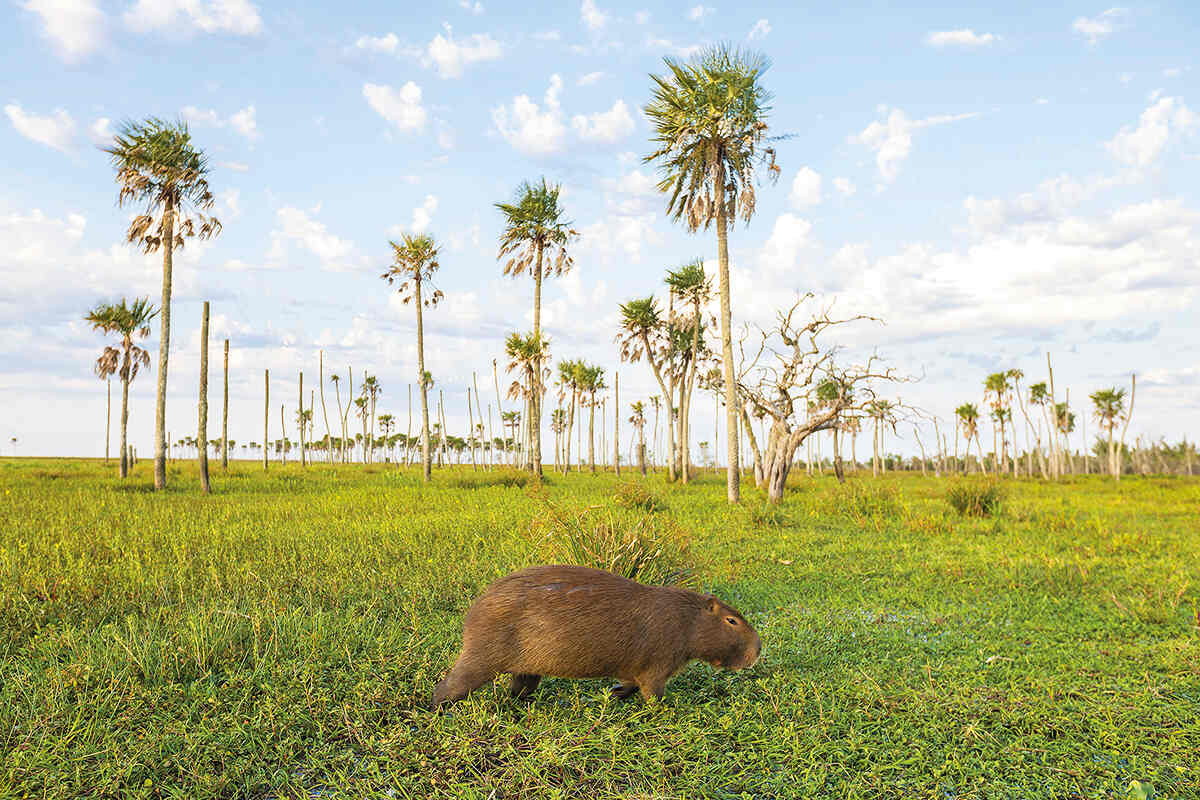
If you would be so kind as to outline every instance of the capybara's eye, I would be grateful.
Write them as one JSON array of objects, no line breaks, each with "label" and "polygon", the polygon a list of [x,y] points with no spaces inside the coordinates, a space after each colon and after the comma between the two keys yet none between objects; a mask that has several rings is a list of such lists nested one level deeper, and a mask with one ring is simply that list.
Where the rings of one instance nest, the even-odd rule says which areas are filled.
[{"label": "capybara's eye", "polygon": [[731,625],[736,626],[740,624],[737,619],[733,617],[727,617],[725,621]]}]

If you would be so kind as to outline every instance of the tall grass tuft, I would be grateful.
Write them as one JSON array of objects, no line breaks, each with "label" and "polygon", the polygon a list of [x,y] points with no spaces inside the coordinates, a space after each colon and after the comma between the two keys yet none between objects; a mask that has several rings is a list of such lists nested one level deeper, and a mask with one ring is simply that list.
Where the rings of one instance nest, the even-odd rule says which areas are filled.
[{"label": "tall grass tuft", "polygon": [[999,511],[1004,497],[1004,489],[996,482],[981,483],[964,481],[950,487],[945,497],[949,503],[960,515],[978,517],[992,516]]},{"label": "tall grass tuft", "polygon": [[509,468],[497,470],[466,474],[449,479],[446,484],[452,488],[469,489],[477,489],[497,486],[507,488],[525,488],[532,480],[532,475],[526,472]]},{"label": "tall grass tuft", "polygon": [[614,503],[628,509],[638,509],[648,512],[662,511],[665,507],[660,496],[646,487],[643,483],[631,481],[619,486],[613,496]]},{"label": "tall grass tuft", "polygon": [[579,511],[569,510],[547,503],[538,527],[541,534],[540,554],[547,563],[559,563],[599,568],[646,584],[679,585],[688,582],[694,573],[689,560],[690,536],[675,523],[645,510],[592,506]]}]

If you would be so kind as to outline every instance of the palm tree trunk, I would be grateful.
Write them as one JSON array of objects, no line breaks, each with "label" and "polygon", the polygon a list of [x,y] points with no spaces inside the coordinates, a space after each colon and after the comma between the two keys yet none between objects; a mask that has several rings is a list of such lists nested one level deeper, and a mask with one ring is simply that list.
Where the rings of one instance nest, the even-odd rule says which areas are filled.
[{"label": "palm tree trunk", "polygon": [[[1129,408],[1125,416],[1120,442],[1119,459],[1121,458],[1120,454],[1124,452],[1126,434],[1133,414],[1136,391],[1136,373],[1131,378],[1132,386],[1131,384],[1130,403]],[[1118,460],[1114,473],[1115,478],[1119,481],[1121,476],[1122,469],[1122,465]]]},{"label": "palm tree trunk", "polygon": [[325,438],[324,442],[326,450],[326,457],[327,463],[332,463],[333,456],[332,451],[331,433],[327,413],[327,408],[324,393],[323,364],[323,350],[319,350],[319,393],[322,404],[323,417],[326,430]]},{"label": "palm tree trunk", "polygon": [[286,424],[284,410],[284,404],[281,404],[280,408],[281,428],[281,463],[286,466],[287,460],[287,449],[288,443],[286,435]]},{"label": "palm tree trunk", "polygon": [[211,492],[208,467],[207,444],[208,400],[207,396],[208,380],[208,344],[209,322],[209,301],[203,301],[200,340],[199,417],[197,442],[202,492],[207,495]]},{"label": "palm tree trunk", "polygon": [[616,476],[620,477],[620,460],[619,419],[620,415],[619,398],[619,372],[614,372],[614,405],[615,409],[614,422],[614,468]]},{"label": "palm tree trunk", "polygon": [[589,436],[588,451],[590,470],[591,474],[596,472],[596,467],[594,445],[594,428],[595,392],[590,392],[589,411]]},{"label": "palm tree trunk", "polygon": [[222,448],[221,453],[223,470],[228,470],[228,402],[229,398],[228,379],[229,349],[229,340],[225,338],[223,348],[223,401],[222,424]]},{"label": "palm tree trunk", "polygon": [[[531,441],[532,471],[539,479],[542,475],[541,430],[540,425],[542,407],[540,381],[542,373],[540,349],[534,360],[535,379],[531,388],[530,403],[531,420],[528,428]],[[540,345],[540,311],[543,275],[543,244],[538,240],[534,272],[535,286],[533,328],[534,336]]]},{"label": "palm tree trunk", "polygon": [[129,356],[127,351],[125,357],[125,364],[126,368],[122,377],[122,391],[120,425],[120,478],[127,478],[130,466],[129,449],[127,441],[128,405],[129,381]]},{"label": "palm tree trunk", "polygon": [[110,454],[111,426],[111,377],[106,377],[106,424],[105,451],[104,462],[106,466],[109,462]]},{"label": "palm tree trunk", "polygon": [[162,239],[163,256],[160,316],[160,337],[156,397],[155,426],[154,487],[158,491],[166,488],[166,426],[165,413],[170,341],[170,308],[172,289],[173,252],[174,240],[174,202],[169,196],[164,206],[162,225],[163,232]]},{"label": "palm tree trunk", "polygon": [[[715,182],[716,188],[718,259],[722,360],[727,416],[727,430],[736,430],[736,394],[734,360],[731,333],[732,328],[727,225],[725,202],[724,170],[719,161]],[[729,503],[738,503],[740,499],[740,476],[739,451],[735,437],[729,436],[727,440],[727,498]]]},{"label": "palm tree trunk", "polygon": [[269,369],[264,369],[264,422],[263,445],[263,463],[264,471],[268,470],[269,454],[269,411],[270,407],[269,390]]},{"label": "palm tree trunk", "polygon": [[577,393],[573,386],[572,388],[568,416],[568,424],[566,434],[565,451],[565,455],[563,467],[563,473],[568,474],[571,462],[570,460],[571,448],[571,436],[574,431],[575,419],[576,397]]},{"label": "palm tree trunk", "polygon": [[302,468],[307,466],[305,449],[303,391],[303,372],[299,371],[299,378],[298,420],[299,432],[299,442],[301,462]]},{"label": "palm tree trunk", "polygon": [[873,458],[872,462],[873,472],[873,477],[878,477],[879,473],[879,467],[880,421],[878,417],[875,420],[873,435]]},{"label": "palm tree trunk", "polygon": [[419,278],[415,282],[415,302],[417,321],[418,381],[422,412],[422,427],[421,442],[423,481],[427,483],[431,481],[431,467],[429,415],[427,389],[425,379],[425,364],[423,344],[423,322],[422,309],[421,282]]}]

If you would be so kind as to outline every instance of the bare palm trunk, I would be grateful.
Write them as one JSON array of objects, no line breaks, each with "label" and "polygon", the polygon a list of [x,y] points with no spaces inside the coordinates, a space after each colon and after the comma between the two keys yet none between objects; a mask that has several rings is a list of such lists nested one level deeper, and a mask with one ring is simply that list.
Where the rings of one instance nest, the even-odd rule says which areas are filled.
[{"label": "bare palm trunk", "polygon": [[222,445],[221,454],[223,471],[228,469],[228,410],[229,400],[228,377],[229,353],[229,340],[225,338],[223,348],[223,398],[222,421]]},{"label": "bare palm trunk", "polygon": [[163,251],[162,282],[160,314],[160,339],[156,393],[154,471],[154,489],[159,490],[166,488],[166,426],[165,413],[170,341],[170,308],[172,289],[173,252],[174,242],[174,201],[169,196],[164,207],[162,226],[163,233],[161,239]]},{"label": "bare palm trunk", "polygon": [[264,422],[263,445],[263,463],[264,471],[268,470],[269,456],[269,411],[270,407],[269,388],[269,369],[265,369],[264,373]]},{"label": "bare palm trunk", "polygon": [[323,362],[323,350],[319,350],[319,393],[322,405],[323,417],[326,431],[324,443],[326,450],[326,457],[327,463],[332,463],[333,457],[333,450],[331,436],[331,432],[328,419],[326,403],[324,393]]},{"label": "bare palm trunk", "polygon": [[588,449],[590,472],[596,473],[594,429],[595,393],[591,391],[589,405],[589,428],[588,432],[589,436]]},{"label": "bare palm trunk", "polygon": [[411,428],[412,424],[412,386],[410,382],[407,387],[408,393],[408,420],[406,429],[405,448],[405,453],[404,464],[406,467],[410,465],[410,454],[412,450]]},{"label": "bare palm trunk", "polygon": [[280,407],[281,431],[281,463],[286,466],[287,460],[287,448],[288,444],[286,436],[286,423],[284,410],[284,406],[282,403]]},{"label": "bare palm trunk", "polygon": [[619,436],[619,419],[620,415],[619,396],[619,373],[614,372],[614,405],[615,409],[614,422],[614,467],[615,473],[619,478],[620,474],[620,456],[619,449],[620,445]]},{"label": "bare palm trunk", "polygon": [[299,378],[298,416],[299,436],[299,442],[301,462],[302,468],[307,466],[305,447],[305,434],[303,396],[303,372],[299,371]]},{"label": "bare palm trunk", "polygon": [[[1125,446],[1125,439],[1129,424],[1133,414],[1136,389],[1136,374],[1131,376],[1131,388],[1129,409],[1125,416],[1120,442],[1120,449],[1118,453],[1123,453]],[[1114,466],[1114,476],[1116,480],[1120,480],[1123,465],[1120,462],[1120,456],[1118,456],[1118,461]]]},{"label": "bare palm trunk", "polygon": [[421,282],[419,278],[415,282],[415,301],[417,321],[418,381],[422,412],[422,425],[421,442],[423,481],[427,483],[431,481],[431,467],[429,415],[427,390],[425,378],[425,364],[423,342],[423,322],[422,309]]},{"label": "bare palm trunk", "polygon": [[106,380],[106,422],[105,451],[104,462],[107,467],[110,459],[111,421],[111,379],[109,376]]},{"label": "bare palm trunk", "polygon": [[211,491],[209,476],[207,453],[207,438],[208,404],[207,392],[208,384],[208,345],[209,323],[209,301],[204,301],[202,309],[202,315],[200,339],[199,413],[197,443],[202,492],[208,495]]},{"label": "bare palm trunk", "polygon": [[980,467],[985,477],[988,475],[987,465],[984,456],[980,439],[976,429],[975,436],[975,440],[980,463]]},{"label": "bare palm trunk", "polygon": [[[727,430],[736,430],[736,394],[734,360],[731,333],[732,328],[727,225],[725,202],[725,186],[723,166],[718,166],[716,178],[717,233],[718,239],[718,263],[723,373],[727,414]],[[740,499],[740,476],[739,451],[735,437],[729,436],[727,440],[727,498],[729,503],[738,503]]]},{"label": "bare palm trunk", "polygon": [[569,407],[567,432],[566,430],[565,455],[563,469],[564,475],[569,472],[571,462],[570,458],[571,450],[571,436],[574,431],[576,400],[577,393],[573,387]]},{"label": "bare palm trunk", "polygon": [[128,405],[129,382],[128,378],[129,372],[129,355],[126,351],[124,375],[122,377],[122,390],[120,424],[120,477],[123,479],[127,477],[131,466],[129,454],[130,450],[127,439]]}]

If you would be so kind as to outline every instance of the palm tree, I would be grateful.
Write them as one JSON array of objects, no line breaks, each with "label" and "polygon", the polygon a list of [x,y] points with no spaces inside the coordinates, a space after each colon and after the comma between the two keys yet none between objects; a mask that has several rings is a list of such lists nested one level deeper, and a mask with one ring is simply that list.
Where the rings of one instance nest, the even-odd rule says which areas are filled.
[{"label": "palm tree", "polygon": [[578,369],[578,362],[567,360],[561,360],[557,366],[560,402],[570,391],[570,400],[567,411],[567,417],[565,435],[564,455],[562,467],[564,474],[569,471],[570,463],[570,443],[575,421],[575,411],[579,388],[577,379]]},{"label": "palm tree", "polygon": [[579,381],[581,390],[589,395],[588,405],[589,409],[589,444],[588,448],[589,460],[589,468],[592,473],[596,473],[594,430],[595,409],[597,404],[596,397],[597,392],[607,388],[603,378],[604,369],[598,366],[581,364],[580,377]]},{"label": "palm tree", "polygon": [[1110,475],[1119,480],[1121,465],[1118,456],[1114,434],[1115,428],[1125,417],[1125,389],[1111,388],[1094,391],[1090,396],[1094,406],[1093,415],[1100,424],[1102,430],[1107,430],[1108,437],[1108,462]]},{"label": "palm tree", "polygon": [[642,475],[645,476],[647,472],[645,453],[645,445],[644,430],[646,423],[644,401],[638,401],[631,404],[632,414],[628,420],[638,432],[638,443],[637,452],[638,466]]},{"label": "palm tree", "polygon": [[133,343],[134,339],[147,337],[150,332],[150,322],[158,312],[150,305],[148,298],[136,299],[130,307],[124,298],[119,304],[99,304],[83,318],[94,328],[106,334],[118,334],[120,338],[119,346],[106,346],[93,368],[98,377],[106,378],[115,373],[119,376],[122,386],[122,401],[120,421],[120,478],[126,478],[129,469],[127,440],[128,400],[129,384],[136,376],[141,366],[148,366],[150,362],[149,352]]},{"label": "palm tree", "polygon": [[361,390],[363,395],[368,399],[370,408],[370,433],[369,435],[371,440],[370,449],[373,460],[375,429],[375,414],[377,398],[382,391],[381,387],[376,377],[372,375],[365,375]]},{"label": "palm tree", "polygon": [[958,423],[962,430],[967,443],[967,451],[972,438],[976,442],[980,465],[983,473],[987,475],[987,468],[978,434],[979,411],[975,404],[966,403],[959,406],[955,411]]},{"label": "palm tree", "polygon": [[[663,370],[667,365],[666,323],[653,296],[628,301],[620,305],[622,333],[617,336],[622,361],[635,362],[645,357],[660,388],[663,397],[667,398],[667,418],[666,429],[668,460],[668,479],[673,482],[676,477],[676,465],[674,435],[674,374],[670,369]],[[657,441],[657,414],[660,402],[657,397],[651,399],[655,408],[655,441]]]},{"label": "palm tree", "polygon": [[[737,404],[733,350],[727,226],[740,215],[747,223],[755,211],[754,167],[765,161],[772,180],[780,174],[771,148],[759,150],[766,136],[769,95],[758,81],[770,64],[764,57],[719,46],[703,50],[687,64],[669,57],[664,59],[668,74],[651,76],[655,86],[652,100],[644,109],[654,128],[654,150],[644,161],[660,160],[658,190],[670,194],[667,213],[676,220],[682,219],[690,233],[716,222],[723,368],[728,431],[737,431]],[[741,494],[737,437],[728,436],[727,496],[730,503],[737,503]]]},{"label": "palm tree", "polygon": [[680,455],[680,465],[683,483],[688,483],[690,468],[689,443],[690,439],[690,405],[700,358],[700,338],[702,329],[701,310],[711,297],[711,282],[705,274],[703,259],[696,259],[673,271],[668,271],[666,282],[672,294],[691,306],[692,318],[686,329],[690,334],[690,341],[687,350],[687,370],[682,380],[679,425]]},{"label": "palm tree", "polygon": [[[516,371],[519,375],[518,380],[514,381],[510,387],[508,395],[512,399],[524,398],[527,402],[526,408],[531,408],[536,402],[535,398],[544,392],[544,381],[550,371],[539,372],[541,362],[549,356],[549,344],[547,340],[535,333],[524,335],[514,332],[507,337],[505,345],[505,353],[511,359],[506,369],[510,373]],[[531,438],[533,456],[534,474],[540,477],[542,473],[540,450],[536,443],[533,419],[526,418],[525,434]]]},{"label": "palm tree", "polygon": [[389,441],[388,435],[394,424],[394,417],[390,414],[381,414],[378,418],[379,425],[383,432],[385,447],[385,461],[390,461],[389,453],[391,441]]},{"label": "palm tree", "polygon": [[404,233],[401,244],[390,240],[394,258],[393,263],[382,276],[390,285],[399,279],[400,285],[398,290],[405,304],[413,301],[416,309],[417,323],[418,375],[422,406],[422,447],[423,481],[431,481],[430,427],[429,420],[427,372],[425,368],[423,328],[423,306],[435,306],[443,297],[442,292],[436,289],[428,296],[422,295],[422,284],[431,280],[439,265],[438,261],[439,249],[433,237],[427,234],[413,235]]},{"label": "palm tree", "polygon": [[[995,461],[996,472],[1001,475],[1007,471],[1007,444],[1005,434],[1006,415],[1002,412],[1006,409],[1006,400],[1008,393],[1011,389],[1008,373],[1004,372],[997,372],[987,376],[984,383],[985,389],[985,401],[990,395],[992,411],[990,415],[995,423],[993,427],[994,443],[994,452],[998,454]],[[996,449],[995,435],[998,428],[999,434],[999,447]]]},{"label": "palm tree", "polygon": [[[524,182],[518,187],[514,204],[496,203],[495,207],[504,215],[504,227],[501,234],[498,260],[508,259],[503,269],[505,275],[518,276],[530,270],[534,277],[533,338],[541,341],[540,309],[543,278],[547,275],[562,275],[571,268],[573,261],[567,250],[568,243],[579,235],[571,226],[559,204],[560,185],[549,186],[543,178],[538,185]],[[541,443],[540,439],[541,391],[535,387],[535,393],[527,398],[529,405],[529,429],[531,440],[531,464],[535,473],[541,477]],[[534,373],[541,375],[541,362],[533,365]],[[554,259],[549,265],[544,262],[546,254]]]},{"label": "palm tree", "polygon": [[126,233],[127,241],[137,245],[147,254],[161,250],[163,255],[161,313],[155,421],[154,487],[159,491],[166,486],[166,393],[170,344],[170,310],[174,248],[183,247],[187,237],[210,238],[221,231],[221,223],[207,212],[213,208],[214,198],[207,181],[208,161],[204,153],[194,147],[185,122],[167,122],[157,118],[150,118],[140,122],[124,122],[109,146],[102,149],[110,155],[119,187],[118,205],[144,204],[144,212],[133,219]]}]

